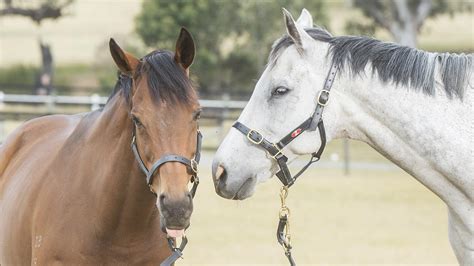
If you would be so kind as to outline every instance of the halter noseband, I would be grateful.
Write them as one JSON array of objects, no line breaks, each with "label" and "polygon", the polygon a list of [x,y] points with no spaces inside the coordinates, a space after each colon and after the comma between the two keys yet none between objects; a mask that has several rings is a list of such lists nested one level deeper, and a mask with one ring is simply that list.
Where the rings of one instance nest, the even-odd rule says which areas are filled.
[{"label": "halter noseband", "polygon": [[146,175],[146,181],[149,187],[151,185],[153,180],[153,176],[158,169],[164,164],[168,162],[178,162],[183,164],[187,166],[188,170],[192,173],[192,177],[191,181],[193,185],[191,192],[193,199],[199,183],[199,179],[197,175],[198,171],[198,166],[200,159],[200,155],[202,139],[202,134],[198,129],[197,133],[197,137],[196,150],[195,155],[193,159],[189,159],[180,155],[172,154],[165,155],[155,162],[149,170],[145,165],[139,153],[136,142],[135,132],[133,132],[131,145],[135,158],[144,174]]},{"label": "halter noseband", "polygon": [[[320,160],[322,154],[326,145],[326,135],[322,115],[324,108],[327,104],[329,99],[330,91],[337,73],[338,67],[332,62],[329,72],[325,80],[323,87],[319,92],[315,109],[313,114],[301,124],[276,143],[273,143],[264,138],[262,134],[252,129],[237,121],[232,126],[247,137],[249,141],[254,144],[261,147],[268,152],[277,163],[280,170],[275,174],[283,184],[280,194],[281,200],[281,207],[279,215],[279,222],[277,230],[277,239],[280,245],[284,248],[285,254],[288,259],[291,266],[296,265],[291,253],[292,246],[290,242],[289,223],[289,217],[290,209],[285,205],[285,200],[288,194],[288,189],[295,183],[296,179],[308,169],[310,165]],[[320,135],[321,145],[317,152],[312,153],[309,161],[296,175],[292,176],[287,165],[288,159],[282,152],[282,149],[290,143],[296,138],[306,131],[314,131],[318,128]]]},{"label": "halter noseband", "polygon": [[[195,156],[191,160],[183,156],[172,154],[165,155],[155,162],[149,170],[145,165],[139,153],[136,142],[135,129],[132,135],[132,140],[131,145],[135,158],[144,174],[146,175],[146,181],[152,193],[156,195],[156,194],[151,188],[154,173],[159,169],[159,167],[168,162],[178,162],[184,164],[192,174],[191,181],[193,185],[190,192],[193,199],[194,197],[199,183],[198,172],[198,166],[201,156],[200,151],[201,153],[202,134],[198,129],[197,134],[197,138]],[[183,236],[179,247],[176,246],[176,239],[167,236],[168,245],[172,252],[172,254],[159,265],[161,266],[173,266],[175,261],[182,257],[182,253],[188,242],[186,236]]]}]

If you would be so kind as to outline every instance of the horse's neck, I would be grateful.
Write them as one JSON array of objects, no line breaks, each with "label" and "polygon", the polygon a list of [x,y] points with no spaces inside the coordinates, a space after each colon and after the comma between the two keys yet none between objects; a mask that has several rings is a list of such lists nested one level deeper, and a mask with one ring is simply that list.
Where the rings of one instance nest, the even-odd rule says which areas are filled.
[{"label": "horse's neck", "polygon": [[[156,218],[155,198],[148,188],[143,174],[138,167],[131,149],[132,130],[133,125],[129,117],[127,103],[123,96],[119,94],[110,101],[94,122],[87,137],[88,146],[94,149],[90,150],[94,167],[93,176],[89,177],[96,198],[97,210],[96,224],[103,230],[109,230],[114,234],[124,234],[129,233],[133,235],[138,232],[146,231],[152,219]],[[101,232],[106,236],[110,232]]]},{"label": "horse's neck", "polygon": [[[338,137],[347,137],[363,141],[367,143],[396,164],[411,174],[443,198],[447,198],[443,186],[455,186],[462,183],[474,170],[471,156],[472,148],[469,142],[472,140],[472,133],[469,128],[469,106],[473,99],[467,94],[463,102],[457,99],[450,100],[444,95],[430,96],[388,83],[383,83],[375,76],[371,78],[369,73],[365,76],[353,77],[341,73],[339,80],[335,84],[335,92],[332,96],[335,101],[333,114],[328,118],[337,120],[333,129],[333,136]],[[461,190],[467,189],[463,184]],[[332,107],[329,103],[328,110]],[[437,92],[442,91],[437,88]]]}]

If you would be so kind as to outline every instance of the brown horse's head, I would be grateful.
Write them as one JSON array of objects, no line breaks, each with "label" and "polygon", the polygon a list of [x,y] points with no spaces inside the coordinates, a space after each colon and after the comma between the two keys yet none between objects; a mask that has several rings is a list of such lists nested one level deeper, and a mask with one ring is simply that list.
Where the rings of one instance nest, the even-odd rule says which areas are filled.
[{"label": "brown horse's head", "polygon": [[[139,60],[129,53],[123,51],[111,38],[110,45],[110,51],[115,62],[121,71],[126,76],[122,85],[130,110],[130,118],[133,123],[136,140],[136,146],[139,154],[147,169],[151,169],[152,165],[165,155],[174,154],[191,159],[195,156],[200,108],[196,92],[189,77],[189,68],[193,61],[195,50],[194,42],[191,35],[186,29],[182,28],[176,44],[175,53],[159,50],[152,52]],[[190,218],[193,208],[191,195],[188,189],[188,184],[193,174],[186,165],[178,162],[166,162],[159,167],[151,178],[150,188],[157,196],[156,204],[160,212],[162,229],[171,232],[180,232],[189,226]]]}]

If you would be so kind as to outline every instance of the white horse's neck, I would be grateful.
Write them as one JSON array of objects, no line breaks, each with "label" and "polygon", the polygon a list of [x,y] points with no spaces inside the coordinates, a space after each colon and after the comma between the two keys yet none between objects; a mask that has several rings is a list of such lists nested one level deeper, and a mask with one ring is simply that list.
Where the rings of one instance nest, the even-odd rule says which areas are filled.
[{"label": "white horse's neck", "polygon": [[[327,113],[328,118],[324,117],[326,123],[330,119],[337,121],[331,125],[328,133],[334,138],[350,138],[364,141],[414,177],[441,198],[448,206],[450,239],[461,265],[468,265],[474,261],[472,236],[474,236],[474,196],[472,192],[474,185],[474,127],[473,106],[474,90],[470,84],[474,84],[471,78],[463,100],[446,98],[440,84],[436,79],[436,96],[431,96],[389,83],[382,83],[377,76],[366,75],[353,77],[341,72],[336,80]],[[368,68],[365,73],[372,73]]]},{"label": "white horse's neck", "polygon": [[[434,192],[450,205],[454,205],[456,198],[467,198],[472,202],[472,179],[466,184],[467,177],[474,173],[473,152],[473,145],[472,88],[468,88],[463,101],[456,99],[449,99],[443,94],[441,89],[437,87],[437,96],[431,96],[389,83],[382,83],[376,75],[365,75],[354,77],[341,72],[334,86],[334,93],[330,96],[334,104],[332,117],[337,121],[333,126],[332,134],[334,138],[346,137],[363,141],[367,143],[390,160],[408,172]],[[365,73],[372,73],[369,67]],[[458,196],[453,198],[453,192]],[[438,81],[436,86],[441,86]]]}]

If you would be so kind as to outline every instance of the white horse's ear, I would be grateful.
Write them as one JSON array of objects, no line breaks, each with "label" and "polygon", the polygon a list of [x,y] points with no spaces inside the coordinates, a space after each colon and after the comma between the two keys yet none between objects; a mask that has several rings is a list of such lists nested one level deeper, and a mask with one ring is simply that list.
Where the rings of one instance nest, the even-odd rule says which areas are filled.
[{"label": "white horse's ear", "polygon": [[300,27],[305,28],[312,28],[313,26],[313,20],[312,16],[309,11],[305,8],[303,8],[301,13],[299,17],[296,22]]},{"label": "white horse's ear", "polygon": [[283,13],[288,35],[292,38],[295,44],[298,51],[303,51],[312,38],[308,35],[304,29],[295,22],[291,14],[284,8],[283,9]]}]

